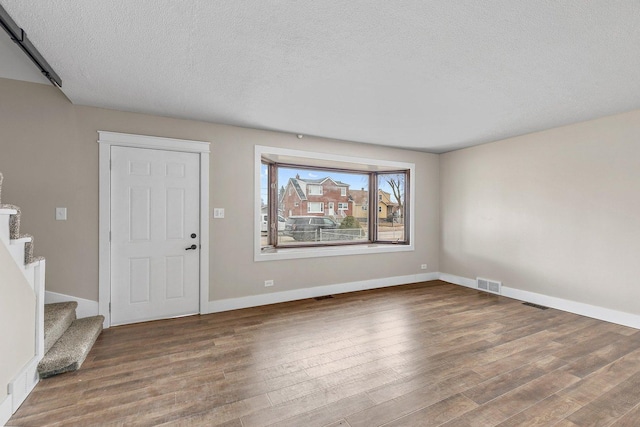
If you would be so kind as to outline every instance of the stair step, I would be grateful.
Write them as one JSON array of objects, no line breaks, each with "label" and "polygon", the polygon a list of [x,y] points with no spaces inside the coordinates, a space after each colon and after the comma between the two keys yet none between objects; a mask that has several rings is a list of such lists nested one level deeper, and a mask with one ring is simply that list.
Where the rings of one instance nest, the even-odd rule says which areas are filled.
[{"label": "stair step", "polygon": [[102,330],[104,316],[99,315],[75,320],[62,336],[46,354],[38,366],[38,371],[41,378],[45,378],[55,375],[79,369]]},{"label": "stair step", "polygon": [[73,301],[65,302],[45,304],[44,313],[45,354],[49,351],[70,326],[75,319],[76,321],[76,314],[77,302]]},{"label": "stair step", "polygon": [[20,234],[19,229],[20,231],[21,213],[21,209],[17,206],[9,204],[3,204],[2,207],[5,210],[12,210],[16,212],[10,215],[9,222],[9,233],[10,239],[18,239]]},{"label": "stair step", "polygon": [[5,209],[0,203],[0,242],[4,242],[6,244],[10,244],[10,237],[9,230],[10,216],[18,212],[12,209]]}]

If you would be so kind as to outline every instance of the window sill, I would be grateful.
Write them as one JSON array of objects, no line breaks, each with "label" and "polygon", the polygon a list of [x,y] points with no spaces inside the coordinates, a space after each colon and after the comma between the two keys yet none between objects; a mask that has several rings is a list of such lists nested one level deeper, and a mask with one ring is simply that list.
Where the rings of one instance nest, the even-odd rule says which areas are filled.
[{"label": "window sill", "polygon": [[258,262],[265,261],[285,260],[296,259],[326,257],[371,254],[382,253],[401,252],[414,251],[414,244],[363,244],[361,245],[333,246],[318,247],[274,248],[264,249],[255,254],[254,261]]}]

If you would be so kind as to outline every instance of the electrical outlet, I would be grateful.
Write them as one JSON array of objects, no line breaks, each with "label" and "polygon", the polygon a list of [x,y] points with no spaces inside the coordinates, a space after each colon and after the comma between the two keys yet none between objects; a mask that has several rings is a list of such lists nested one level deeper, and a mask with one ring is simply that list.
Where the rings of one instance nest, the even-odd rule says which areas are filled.
[{"label": "electrical outlet", "polygon": [[225,213],[224,212],[224,208],[214,208],[213,213],[213,218],[215,219],[224,218]]},{"label": "electrical outlet", "polygon": [[265,280],[264,282],[264,286],[267,287],[268,287],[274,286],[274,280]]},{"label": "electrical outlet", "polygon": [[426,270],[427,268],[427,264],[421,264],[421,268],[422,270]]}]

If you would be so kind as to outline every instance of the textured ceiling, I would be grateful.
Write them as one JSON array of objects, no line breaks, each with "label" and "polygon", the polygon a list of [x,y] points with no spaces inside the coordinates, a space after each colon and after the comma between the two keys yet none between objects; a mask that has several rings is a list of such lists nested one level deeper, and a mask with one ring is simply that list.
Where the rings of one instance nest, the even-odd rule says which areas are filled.
[{"label": "textured ceiling", "polygon": [[64,81],[62,90],[73,103],[370,143],[440,152],[640,108],[640,1],[618,1],[572,0],[560,1],[502,0],[490,1],[351,1],[237,0],[233,1],[187,0],[0,0],[5,8]]}]

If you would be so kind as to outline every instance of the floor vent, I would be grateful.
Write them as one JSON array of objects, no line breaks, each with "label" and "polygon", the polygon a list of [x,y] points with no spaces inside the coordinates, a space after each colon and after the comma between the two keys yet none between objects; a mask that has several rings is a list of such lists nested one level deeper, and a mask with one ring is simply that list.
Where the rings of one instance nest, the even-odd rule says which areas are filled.
[{"label": "floor vent", "polygon": [[539,309],[544,310],[548,309],[548,307],[540,305],[533,303],[527,302],[525,302],[522,304],[528,306],[533,307]]},{"label": "floor vent", "polygon": [[330,299],[334,297],[331,295],[326,295],[324,296],[315,297],[313,298],[317,301],[325,300],[326,299]]},{"label": "floor vent", "polygon": [[501,282],[481,278],[477,278],[477,289],[497,294],[501,294]]}]

